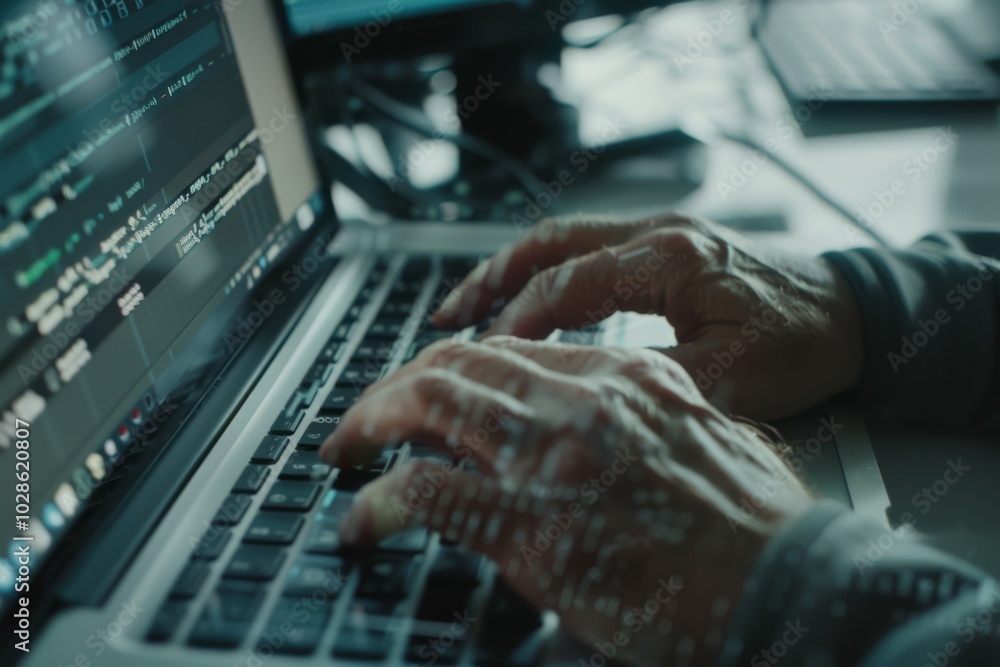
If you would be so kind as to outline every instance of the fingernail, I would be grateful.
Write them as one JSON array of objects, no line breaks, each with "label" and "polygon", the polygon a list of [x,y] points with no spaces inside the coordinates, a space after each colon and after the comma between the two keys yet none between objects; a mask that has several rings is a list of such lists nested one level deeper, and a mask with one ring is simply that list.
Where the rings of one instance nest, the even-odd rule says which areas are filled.
[{"label": "fingernail", "polygon": [[462,297],[462,291],[459,287],[450,292],[435,313],[435,317],[453,317],[457,312],[461,303]]},{"label": "fingernail", "polygon": [[359,543],[362,523],[361,512],[358,502],[359,494],[349,510],[341,527],[340,534],[341,541],[348,545],[356,545]]},{"label": "fingernail", "polygon": [[333,434],[324,441],[318,451],[319,457],[325,462],[329,464],[334,464],[337,457],[337,448]]}]

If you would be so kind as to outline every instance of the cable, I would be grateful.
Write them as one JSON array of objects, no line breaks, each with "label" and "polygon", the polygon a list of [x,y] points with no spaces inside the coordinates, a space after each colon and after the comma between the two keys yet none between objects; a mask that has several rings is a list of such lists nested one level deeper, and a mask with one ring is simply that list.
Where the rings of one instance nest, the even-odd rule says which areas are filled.
[{"label": "cable", "polygon": [[869,227],[861,223],[849,209],[830,195],[800,170],[775,153],[771,153],[751,139],[729,134],[725,132],[720,132],[721,137],[731,142],[740,144],[765,155],[788,175],[797,181],[818,199],[840,215],[851,225],[882,247],[889,248],[893,245],[883,236]]},{"label": "cable", "polygon": [[[772,162],[804,187],[818,199],[843,217],[845,221],[881,246],[886,248],[893,247],[891,243],[879,233],[864,225],[853,215],[849,209],[827,193],[807,175],[775,153],[770,152],[752,139],[727,132],[712,121],[693,122],[688,118],[682,125],[682,129],[691,136],[708,145],[713,145],[715,137],[744,146],[768,156],[768,160]],[[711,124],[711,129],[706,128],[707,124]]]},{"label": "cable", "polygon": [[[381,113],[400,124],[418,133],[433,139],[445,139],[453,143],[459,148],[484,158],[498,165],[511,175],[529,197],[533,198],[546,190],[541,180],[526,166],[516,159],[491,144],[476,137],[464,133],[448,134],[428,124],[424,114],[398,101],[374,86],[356,77],[352,77],[348,85],[360,99]],[[558,204],[554,202],[553,207],[558,209]]]}]

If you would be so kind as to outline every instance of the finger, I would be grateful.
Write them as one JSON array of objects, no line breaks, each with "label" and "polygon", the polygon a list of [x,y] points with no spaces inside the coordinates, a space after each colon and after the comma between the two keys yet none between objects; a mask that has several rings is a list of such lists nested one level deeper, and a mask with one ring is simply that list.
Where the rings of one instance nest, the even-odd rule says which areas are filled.
[{"label": "finger", "polygon": [[603,249],[546,270],[532,278],[522,291],[503,311],[483,337],[497,334],[539,339],[546,337],[557,328],[570,329],[599,322],[617,312],[624,310],[643,313],[661,311],[672,291],[671,286],[688,279],[698,262],[686,261],[698,251],[696,237],[685,231],[669,229],[657,231],[620,246]]},{"label": "finger", "polygon": [[661,350],[638,348],[597,347],[590,345],[576,345],[558,342],[539,341],[509,336],[498,335],[482,340],[483,345],[512,351],[552,371],[577,376],[608,377],[625,377],[656,394],[659,387],[670,387],[679,394],[687,396],[697,396],[698,392],[687,372]]},{"label": "finger", "polygon": [[509,351],[526,358],[548,370],[579,377],[583,376],[606,375],[613,372],[606,354],[606,348],[557,342],[530,340],[511,336],[497,335],[481,340],[480,344],[492,348]]},{"label": "finger", "polygon": [[652,219],[625,223],[608,221],[584,222],[556,219],[544,220],[521,239],[499,251],[494,257],[481,264],[449,295],[434,316],[434,323],[441,328],[452,328],[468,326],[485,318],[496,300],[516,295],[537,272],[559,264],[572,257],[588,253],[607,245],[617,245],[643,231],[672,220],[672,218]]},{"label": "finger", "polygon": [[359,402],[344,415],[339,426],[320,448],[319,453],[324,460],[340,467],[347,467],[374,459],[388,444],[398,444],[411,440],[418,440],[464,458],[474,458],[478,462],[492,468],[497,458],[499,447],[507,436],[506,429],[514,424],[527,422],[531,417],[531,410],[511,396],[499,393],[454,373],[440,369],[426,369],[385,386],[382,390]]},{"label": "finger", "polygon": [[[359,492],[341,527],[341,538],[347,545],[361,547],[370,546],[395,533],[421,525],[441,533],[445,539],[484,554],[500,565],[502,571],[509,577],[517,576],[517,565],[524,561],[520,547],[552,513],[576,499],[572,488],[506,484],[499,479],[466,472],[449,465],[430,461],[411,461],[370,483]],[[546,553],[542,563],[531,563],[537,567],[551,558]]]},{"label": "finger", "polygon": [[440,369],[455,373],[467,379],[521,400],[530,392],[542,385],[571,399],[576,392],[571,378],[554,373],[549,369],[515,350],[498,345],[486,345],[476,342],[448,340],[436,343],[422,351],[412,362],[381,382],[373,391],[373,396],[382,388],[431,369]]}]

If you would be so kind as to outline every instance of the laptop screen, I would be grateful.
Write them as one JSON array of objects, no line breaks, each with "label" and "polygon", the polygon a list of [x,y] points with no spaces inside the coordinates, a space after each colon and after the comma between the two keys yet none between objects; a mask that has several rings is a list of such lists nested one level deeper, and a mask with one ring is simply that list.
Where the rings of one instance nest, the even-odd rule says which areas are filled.
[{"label": "laptop screen", "polygon": [[371,31],[378,30],[398,18],[404,18],[491,5],[516,2],[522,5],[528,4],[530,0],[395,0],[388,2],[384,0],[284,0],[290,25],[296,35],[307,35],[329,31],[336,31],[358,26]]},{"label": "laptop screen", "polygon": [[[162,390],[185,346],[221,305],[248,298],[249,290],[314,223],[323,204],[270,5],[262,0],[32,0],[5,4],[0,11],[0,283],[0,487],[0,539],[13,546],[16,538],[33,537],[33,566],[68,527],[98,483],[107,476],[143,424],[163,408]],[[10,551],[0,556],[0,607],[11,599],[16,571]]]}]

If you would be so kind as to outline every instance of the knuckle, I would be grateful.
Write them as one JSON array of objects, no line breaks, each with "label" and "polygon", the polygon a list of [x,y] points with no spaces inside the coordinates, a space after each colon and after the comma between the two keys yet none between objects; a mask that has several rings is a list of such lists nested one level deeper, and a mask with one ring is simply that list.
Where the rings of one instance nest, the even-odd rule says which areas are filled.
[{"label": "knuckle", "polygon": [[617,383],[604,379],[596,382],[590,389],[590,398],[589,403],[597,420],[601,423],[606,423],[611,419],[615,412],[615,404],[622,398],[622,392],[621,388]]},{"label": "knuckle", "polygon": [[547,243],[557,236],[566,225],[564,222],[557,218],[552,217],[548,217],[537,223],[532,232],[532,240],[539,243]]},{"label": "knuckle", "polygon": [[452,378],[450,373],[441,369],[435,368],[430,368],[421,371],[414,375],[412,382],[417,393],[426,400],[427,397],[439,397],[450,392],[453,386]]},{"label": "knuckle", "polygon": [[696,262],[704,262],[707,258],[706,238],[692,230],[669,228],[660,228],[648,234],[646,238],[652,246],[664,255],[671,256],[681,260],[688,260]]},{"label": "knuckle", "polygon": [[433,367],[445,365],[449,363],[459,356],[468,352],[471,348],[471,343],[446,339],[445,340],[437,341],[429,346],[418,355],[426,365]]},{"label": "knuckle", "polygon": [[418,485],[426,480],[433,467],[430,461],[423,459],[411,459],[403,464],[400,468],[400,476],[405,486],[413,486]]},{"label": "knuckle", "polygon": [[616,359],[618,373],[629,378],[641,378],[646,376],[659,365],[659,361],[656,357],[656,353],[651,350],[646,349],[626,350],[614,350],[613,355]]},{"label": "knuckle", "polygon": [[550,267],[534,275],[529,281],[527,288],[531,293],[543,295],[550,294],[554,291],[559,274],[559,267]]}]

